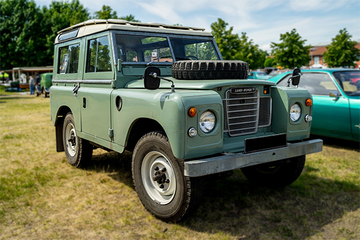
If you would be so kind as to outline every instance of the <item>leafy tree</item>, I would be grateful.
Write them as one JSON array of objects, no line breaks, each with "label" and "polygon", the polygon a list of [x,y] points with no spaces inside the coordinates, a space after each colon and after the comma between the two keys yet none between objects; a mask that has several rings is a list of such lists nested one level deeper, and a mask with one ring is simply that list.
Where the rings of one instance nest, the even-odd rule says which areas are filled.
[{"label": "leafy tree", "polygon": [[254,44],[252,39],[248,40],[250,39],[247,37],[245,32],[242,32],[242,37],[241,35],[240,42],[239,59],[240,59],[248,63],[250,68],[252,69],[263,68],[264,66],[265,59],[267,54],[266,51],[261,50],[257,44]]},{"label": "leafy tree", "polygon": [[310,61],[309,50],[312,46],[306,46],[304,45],[307,40],[302,40],[300,35],[296,31],[294,28],[290,33],[288,31],[284,34],[280,34],[280,40],[283,42],[277,43],[271,42],[272,52],[274,56],[277,63],[283,67],[288,68],[301,67],[308,64]]},{"label": "leafy tree", "polygon": [[139,20],[135,19],[135,16],[131,14],[129,15],[127,15],[119,18],[130,22],[141,22]]},{"label": "leafy tree", "polygon": [[103,5],[101,10],[96,12],[95,13],[95,14],[94,18],[101,19],[115,19],[119,18],[117,16],[117,12],[112,10],[113,9],[109,6]]},{"label": "leafy tree", "polygon": [[15,66],[17,67],[22,66],[33,66],[42,65],[47,56],[42,51],[45,41],[43,37],[44,33],[44,24],[41,12],[34,2],[35,1],[21,0],[2,0],[0,7],[0,22],[1,20],[0,29],[0,40],[1,46],[0,57],[1,61],[0,65],[1,69],[10,69]]},{"label": "leafy tree", "polygon": [[275,58],[267,57],[265,60],[264,66],[267,67],[276,67],[276,61],[273,59]]},{"label": "leafy tree", "polygon": [[63,29],[81,22],[88,20],[90,17],[89,11],[80,4],[79,0],[73,0],[70,2],[62,2],[54,1],[50,4],[49,8],[43,7],[42,11],[44,15],[44,20],[47,24],[46,29],[46,42],[44,54],[45,54],[49,57],[47,65],[51,65],[52,63],[54,44],[55,38],[59,30]]},{"label": "leafy tree", "polygon": [[239,55],[240,43],[239,35],[237,34],[232,33],[233,29],[233,27],[231,27],[227,30],[228,23],[227,23],[220,18],[218,18],[218,21],[211,24],[212,33],[222,55],[225,60],[235,60],[239,59],[238,56]]},{"label": "leafy tree", "polygon": [[211,24],[212,33],[214,36],[215,40],[224,59],[229,60],[241,60],[247,62],[252,69],[261,68],[263,67],[265,62],[266,52],[260,49],[258,45],[253,43],[253,40],[248,38],[243,31],[241,37],[237,34],[232,33],[234,27],[231,27],[227,30],[228,23],[219,18],[217,22]]},{"label": "leafy tree", "polygon": [[351,35],[347,31],[345,27],[344,29],[340,30],[338,35],[337,35],[332,39],[332,43],[328,46],[327,45],[327,50],[324,54],[324,58],[328,66],[330,67],[355,66],[354,61],[359,60],[360,50],[356,48],[357,42],[351,40]]}]

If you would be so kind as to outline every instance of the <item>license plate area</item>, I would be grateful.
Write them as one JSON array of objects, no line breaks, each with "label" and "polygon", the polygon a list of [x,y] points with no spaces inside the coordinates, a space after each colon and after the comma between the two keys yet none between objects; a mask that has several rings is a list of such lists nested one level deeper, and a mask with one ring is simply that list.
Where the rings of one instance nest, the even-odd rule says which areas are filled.
[{"label": "license plate area", "polygon": [[259,151],[269,149],[283,147],[287,147],[286,134],[276,134],[278,135],[273,135],[269,136],[254,138],[245,139],[245,153],[247,153]]}]

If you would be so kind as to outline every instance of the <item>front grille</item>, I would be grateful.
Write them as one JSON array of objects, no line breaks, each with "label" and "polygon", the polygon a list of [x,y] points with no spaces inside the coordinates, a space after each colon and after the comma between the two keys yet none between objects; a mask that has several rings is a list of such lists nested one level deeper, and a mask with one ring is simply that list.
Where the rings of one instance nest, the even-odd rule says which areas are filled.
[{"label": "front grille", "polygon": [[227,132],[231,137],[250,134],[257,132],[258,127],[270,126],[271,112],[271,97],[264,97],[260,98],[258,89],[254,88],[254,92],[242,92],[232,91],[231,89],[226,92],[225,99],[223,99],[224,113],[224,124],[225,122],[224,131]]}]

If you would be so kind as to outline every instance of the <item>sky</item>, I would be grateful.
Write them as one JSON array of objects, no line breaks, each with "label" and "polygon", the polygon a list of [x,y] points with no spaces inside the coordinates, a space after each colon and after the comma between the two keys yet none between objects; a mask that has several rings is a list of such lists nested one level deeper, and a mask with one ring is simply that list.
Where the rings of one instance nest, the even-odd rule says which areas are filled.
[{"label": "sky", "polygon": [[[352,40],[360,41],[360,0],[216,0],[120,0],[105,0],[101,1],[87,0],[80,0],[80,2],[92,15],[97,11],[101,10],[103,5],[110,6],[113,10],[117,12],[117,16],[120,17],[132,14],[138,20],[142,22],[162,23],[170,25],[179,24],[183,26],[198,27],[203,28],[207,31],[211,31],[211,23],[216,22],[220,18],[229,24],[228,27],[233,27],[233,33],[238,33],[240,37],[242,32],[245,32],[248,37],[263,50],[270,51],[270,46],[271,42],[280,43],[280,35],[289,32],[295,28],[302,38],[306,40],[305,45],[316,45],[326,43],[330,43],[335,36],[339,33],[340,29],[346,28],[348,32],[352,35]],[[36,4],[41,7],[50,5],[52,0],[35,0]]]}]

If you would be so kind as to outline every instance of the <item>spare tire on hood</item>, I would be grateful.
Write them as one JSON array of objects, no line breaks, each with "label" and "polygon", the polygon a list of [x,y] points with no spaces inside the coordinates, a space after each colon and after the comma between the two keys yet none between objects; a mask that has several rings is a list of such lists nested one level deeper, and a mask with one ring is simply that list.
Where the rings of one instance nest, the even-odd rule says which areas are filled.
[{"label": "spare tire on hood", "polygon": [[186,61],[178,61],[173,63],[172,68],[172,77],[177,79],[192,80],[217,79],[246,79],[248,76],[248,72],[249,68],[247,63],[242,61],[218,60],[188,60]]}]

